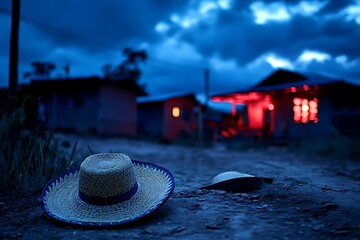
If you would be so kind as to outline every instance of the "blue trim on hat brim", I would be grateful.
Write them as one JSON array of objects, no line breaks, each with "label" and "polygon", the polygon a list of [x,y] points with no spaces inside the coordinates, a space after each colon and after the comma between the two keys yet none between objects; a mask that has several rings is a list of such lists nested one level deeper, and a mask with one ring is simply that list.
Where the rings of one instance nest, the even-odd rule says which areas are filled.
[{"label": "blue trim on hat brim", "polygon": [[63,173],[59,176],[53,179],[47,183],[43,190],[40,198],[41,206],[46,215],[55,220],[63,223],[67,223],[75,226],[98,227],[106,227],[117,226],[133,222],[138,220],[154,212],[164,205],[171,195],[175,187],[175,181],[173,176],[171,172],[167,169],[161,166],[148,162],[144,162],[131,159],[133,164],[139,164],[144,166],[148,166],[158,170],[162,170],[169,177],[170,181],[170,189],[164,198],[160,200],[158,204],[153,208],[129,220],[116,221],[109,223],[85,222],[77,222],[58,218],[57,216],[48,211],[45,205],[45,199],[46,193],[53,183],[54,183],[61,178],[70,174],[78,172],[81,168],[77,168]]}]

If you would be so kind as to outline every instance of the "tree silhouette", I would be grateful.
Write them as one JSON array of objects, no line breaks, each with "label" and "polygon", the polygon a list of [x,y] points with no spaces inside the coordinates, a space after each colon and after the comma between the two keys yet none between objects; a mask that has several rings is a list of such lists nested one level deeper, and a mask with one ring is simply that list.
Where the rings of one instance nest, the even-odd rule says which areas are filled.
[{"label": "tree silhouette", "polygon": [[23,76],[24,80],[26,78],[32,77],[30,78],[46,78],[50,77],[51,73],[56,67],[56,65],[50,62],[46,62],[34,61],[36,62],[32,62],[31,65],[33,69],[33,71],[27,72],[26,71]]},{"label": "tree silhouette", "polygon": [[63,66],[64,74],[64,76],[67,77],[69,77],[70,73],[70,65],[71,64],[67,63]]},{"label": "tree silhouette", "polygon": [[122,76],[126,74],[128,74],[132,76],[137,81],[141,74],[140,65],[140,63],[146,61],[147,57],[147,53],[143,50],[139,50],[137,51],[130,48],[124,48],[123,53],[126,57],[124,61],[120,64],[118,66],[112,67],[112,65],[111,64],[107,64],[103,66],[103,70],[105,78],[106,77],[113,77]]}]

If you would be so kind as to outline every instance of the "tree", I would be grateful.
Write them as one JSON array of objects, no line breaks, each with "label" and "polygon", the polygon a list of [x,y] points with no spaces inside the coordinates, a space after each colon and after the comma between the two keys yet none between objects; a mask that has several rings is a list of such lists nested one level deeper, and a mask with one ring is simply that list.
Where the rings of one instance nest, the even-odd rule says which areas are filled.
[{"label": "tree", "polygon": [[64,76],[67,77],[69,77],[70,73],[70,65],[71,64],[67,63],[63,66],[64,74]]},{"label": "tree", "polygon": [[12,3],[12,9],[11,26],[10,43],[9,64],[9,91],[10,95],[15,95],[18,81],[18,63],[19,37],[20,11],[20,0],[13,0]]},{"label": "tree", "polygon": [[143,50],[139,50],[137,51],[130,48],[124,48],[123,53],[126,57],[124,61],[120,64],[118,66],[112,67],[112,65],[111,64],[107,64],[103,66],[103,70],[105,77],[111,77],[122,76],[126,74],[128,74],[135,78],[137,81],[141,74],[140,65],[140,63],[146,61],[147,57],[147,53]]},{"label": "tree", "polygon": [[34,78],[49,78],[51,74],[51,73],[56,67],[56,65],[50,62],[46,62],[34,61],[36,62],[32,62],[31,65],[33,69],[33,71],[24,73],[23,77],[24,79],[27,78],[31,77]]}]

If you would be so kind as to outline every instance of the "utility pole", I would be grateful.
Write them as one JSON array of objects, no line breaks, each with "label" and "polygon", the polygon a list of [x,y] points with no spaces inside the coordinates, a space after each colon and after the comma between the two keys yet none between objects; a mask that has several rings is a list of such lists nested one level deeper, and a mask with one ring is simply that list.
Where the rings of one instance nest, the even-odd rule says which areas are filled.
[{"label": "utility pole", "polygon": [[[208,136],[204,133],[207,131],[207,127],[206,122],[208,119],[208,111],[209,93],[209,70],[210,69],[206,68],[204,70],[204,96],[205,98],[204,109],[200,108],[201,112],[201,116],[200,123],[201,123],[199,128],[200,132],[200,141],[202,142],[204,141],[204,137]],[[202,111],[203,110],[205,111]],[[206,142],[206,139],[205,140]]]},{"label": "utility pole", "polygon": [[205,82],[204,85],[205,101],[205,106],[206,110],[205,119],[206,120],[208,113],[207,109],[208,111],[209,95],[209,70],[210,69],[206,68],[204,70],[204,78]]},{"label": "utility pole", "polygon": [[10,45],[9,60],[9,94],[11,95],[15,95],[18,81],[18,65],[19,43],[19,35],[20,13],[20,0],[13,0],[12,3],[11,27]]}]

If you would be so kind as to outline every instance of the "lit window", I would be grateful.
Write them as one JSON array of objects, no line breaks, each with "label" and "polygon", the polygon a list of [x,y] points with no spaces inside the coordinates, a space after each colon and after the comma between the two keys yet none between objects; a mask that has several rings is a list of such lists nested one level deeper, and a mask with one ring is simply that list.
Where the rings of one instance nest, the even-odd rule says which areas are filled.
[{"label": "lit window", "polygon": [[312,100],[303,98],[294,98],[293,101],[294,107],[293,105],[293,110],[294,114],[293,118],[296,123],[307,123],[311,122],[316,123],[318,122],[318,102],[317,98],[313,98]]},{"label": "lit window", "polygon": [[176,118],[178,118],[180,115],[180,108],[178,107],[173,107],[172,110],[172,116]]}]

